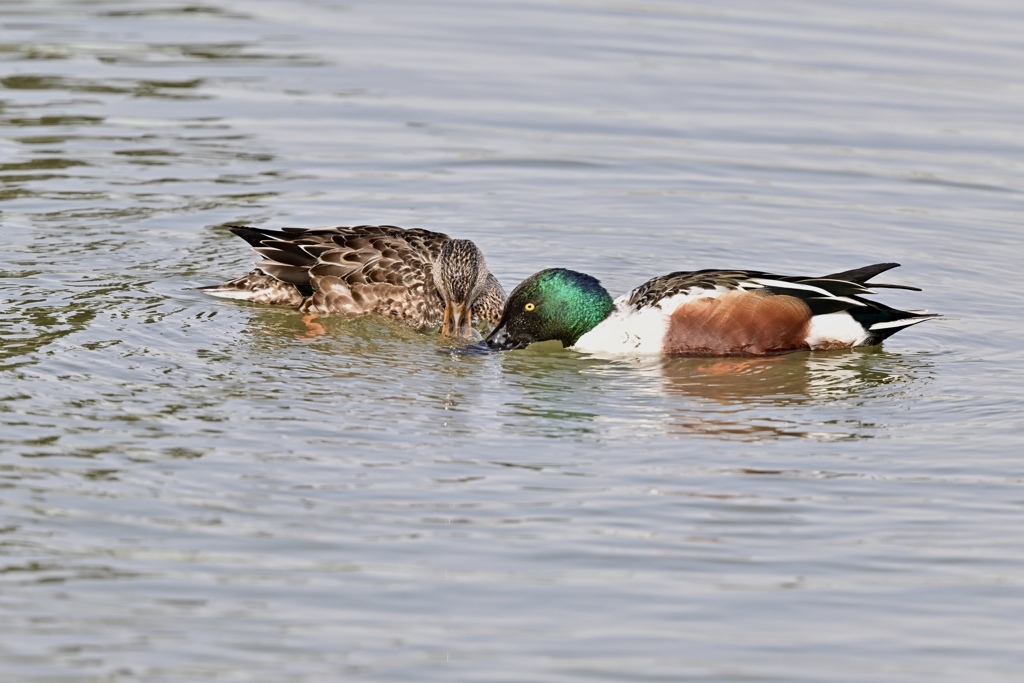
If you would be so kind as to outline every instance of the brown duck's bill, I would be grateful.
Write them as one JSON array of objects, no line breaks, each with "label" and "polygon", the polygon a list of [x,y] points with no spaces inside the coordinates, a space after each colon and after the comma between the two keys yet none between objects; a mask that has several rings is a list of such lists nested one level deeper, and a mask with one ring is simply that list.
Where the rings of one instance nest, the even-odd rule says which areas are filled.
[{"label": "brown duck's bill", "polygon": [[441,336],[452,336],[473,339],[472,317],[473,319],[472,309],[467,306],[466,302],[457,302],[453,304],[447,304],[444,310],[441,331]]},{"label": "brown duck's bill", "polygon": [[510,338],[503,323],[496,328],[483,340],[477,343],[461,347],[457,352],[464,355],[483,355],[501,351],[520,349],[525,348],[530,342],[515,341]]}]

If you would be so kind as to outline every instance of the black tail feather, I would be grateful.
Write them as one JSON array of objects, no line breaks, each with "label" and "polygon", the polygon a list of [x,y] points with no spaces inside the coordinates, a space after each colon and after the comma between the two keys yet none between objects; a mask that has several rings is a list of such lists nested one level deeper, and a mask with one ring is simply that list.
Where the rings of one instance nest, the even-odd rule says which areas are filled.
[{"label": "black tail feather", "polygon": [[884,272],[900,266],[899,263],[890,262],[876,264],[840,272],[825,276],[821,279],[828,279],[848,281],[875,288],[880,288],[901,289],[913,291],[921,291],[921,288],[905,285],[900,285],[877,283],[873,283],[867,284],[870,279]]},{"label": "black tail feather", "polygon": [[238,225],[227,226],[230,231],[243,239],[254,248],[262,246],[264,241],[280,239],[286,236],[284,232],[269,229]]},{"label": "black tail feather", "polygon": [[862,285],[875,276],[899,266],[901,264],[889,262],[891,263],[880,263],[827,275],[823,279],[843,280],[857,283]]}]

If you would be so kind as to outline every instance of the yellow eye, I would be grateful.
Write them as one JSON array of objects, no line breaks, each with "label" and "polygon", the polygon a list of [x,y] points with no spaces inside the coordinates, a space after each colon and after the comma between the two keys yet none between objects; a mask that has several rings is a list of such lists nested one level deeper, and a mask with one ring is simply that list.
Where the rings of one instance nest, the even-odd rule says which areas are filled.
[{"label": "yellow eye", "polygon": [[533,302],[529,302],[525,304],[524,309],[528,312],[533,311],[536,307],[534,303]]}]

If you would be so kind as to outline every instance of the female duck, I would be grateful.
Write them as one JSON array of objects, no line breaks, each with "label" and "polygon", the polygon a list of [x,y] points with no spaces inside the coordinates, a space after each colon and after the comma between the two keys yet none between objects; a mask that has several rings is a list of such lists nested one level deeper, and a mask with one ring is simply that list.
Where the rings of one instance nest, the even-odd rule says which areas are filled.
[{"label": "female duck", "polygon": [[393,226],[365,226],[310,229],[288,228],[278,230],[232,225],[229,230],[245,240],[262,258],[248,274],[221,284],[198,288],[209,295],[291,307],[313,315],[334,314],[350,316],[377,315],[387,316],[417,328],[441,324],[441,334],[471,337],[474,316],[495,325],[501,314],[504,292],[494,275],[489,272],[480,249],[470,240],[453,240],[447,235],[420,229],[404,229]]},{"label": "female duck", "polygon": [[[594,277],[567,269],[544,269],[521,283],[512,291],[496,329],[473,349],[504,350],[522,348],[534,342],[557,339],[566,347],[597,354],[654,354],[699,356],[766,355],[805,350],[835,349],[877,344],[897,331],[936,316],[918,311],[901,311],[861,297],[873,293],[866,285],[869,279],[899,264],[883,263],[821,277],[780,276],[757,271],[715,270],[677,272],[655,278],[614,301]],[[919,290],[910,286],[874,284],[873,287]]]}]

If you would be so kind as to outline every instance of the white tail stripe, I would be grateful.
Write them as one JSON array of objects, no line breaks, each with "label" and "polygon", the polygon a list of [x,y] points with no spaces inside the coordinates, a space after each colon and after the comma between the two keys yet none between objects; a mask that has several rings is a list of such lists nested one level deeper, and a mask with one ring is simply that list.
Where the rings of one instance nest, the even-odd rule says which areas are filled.
[{"label": "white tail stripe", "polygon": [[257,293],[249,290],[239,289],[203,289],[204,294],[222,298],[238,300],[252,300]]},{"label": "white tail stripe", "polygon": [[816,292],[831,298],[835,296],[823,288],[804,284],[780,281],[761,278],[751,278],[751,282],[757,283],[767,287],[773,287],[787,289],[796,289]]},{"label": "white tail stripe", "polygon": [[882,329],[904,327],[914,325],[929,319],[930,318],[919,318],[903,319],[894,321],[882,322],[871,325],[868,329],[873,331]]},{"label": "white tail stripe", "polygon": [[848,297],[836,296],[831,296],[827,298],[830,300],[842,301],[853,305],[860,306],[865,306],[866,304],[862,302],[852,299]]}]

